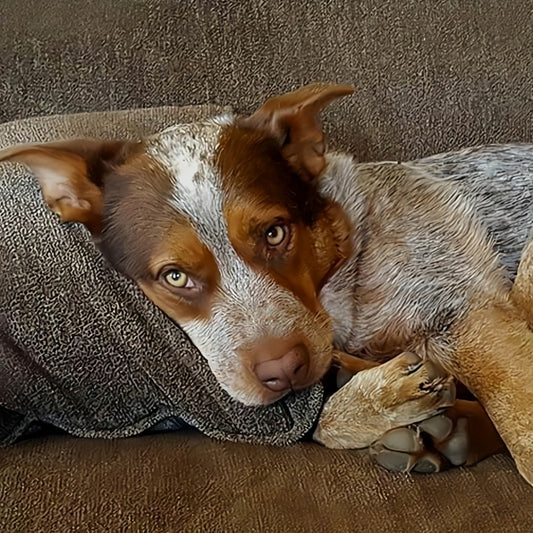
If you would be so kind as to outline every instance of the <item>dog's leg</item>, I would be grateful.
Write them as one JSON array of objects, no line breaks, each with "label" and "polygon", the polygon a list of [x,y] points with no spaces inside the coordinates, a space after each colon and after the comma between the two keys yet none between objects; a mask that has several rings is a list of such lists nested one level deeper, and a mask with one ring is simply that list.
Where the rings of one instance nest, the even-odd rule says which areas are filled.
[{"label": "dog's leg", "polygon": [[370,448],[370,453],[381,466],[393,471],[437,472],[453,466],[471,465],[491,455],[505,451],[505,446],[490,419],[479,402],[458,399],[453,407],[447,409],[441,414],[410,426],[391,430],[378,439]]},{"label": "dog's leg", "polygon": [[533,330],[533,236],[524,249],[517,273],[511,293],[511,298],[514,303],[522,312],[529,328]]},{"label": "dog's leg", "polygon": [[533,333],[523,318],[523,313],[510,301],[487,304],[470,313],[455,329],[455,352],[449,362],[441,361],[446,368],[464,382],[485,408],[516,462],[520,473],[533,485]]},{"label": "dog's leg", "polygon": [[[422,364],[414,354],[404,354],[379,367],[376,363],[336,351],[334,355],[334,361],[340,366],[341,386],[345,376],[360,373],[344,390],[338,391],[326,405],[314,438],[326,446],[334,448],[360,448],[370,446],[371,454],[379,464],[390,470],[399,471],[437,472],[454,465],[470,465],[490,455],[504,451],[505,447],[489,417],[477,401],[458,400],[450,407],[444,410],[439,405],[439,396],[444,405],[453,403],[453,395],[450,390],[438,390],[442,374],[430,363]],[[401,423],[409,419],[423,421],[402,427]],[[422,383],[424,377],[434,381],[433,386]],[[428,396],[420,395],[420,390],[433,393]],[[389,381],[394,375],[398,382]],[[442,410],[442,414],[431,415]]]},{"label": "dog's leg", "polygon": [[336,350],[333,353],[333,363],[353,375],[360,371],[369,369],[380,365],[380,363],[362,358]]},{"label": "dog's leg", "polygon": [[437,414],[454,403],[455,397],[455,388],[452,378],[443,375],[436,365],[428,361],[424,362],[413,353],[403,353],[384,364],[362,370],[350,379],[347,384],[329,398],[321,414],[313,439],[331,448],[361,448],[368,447],[386,432],[391,429],[421,421]]}]

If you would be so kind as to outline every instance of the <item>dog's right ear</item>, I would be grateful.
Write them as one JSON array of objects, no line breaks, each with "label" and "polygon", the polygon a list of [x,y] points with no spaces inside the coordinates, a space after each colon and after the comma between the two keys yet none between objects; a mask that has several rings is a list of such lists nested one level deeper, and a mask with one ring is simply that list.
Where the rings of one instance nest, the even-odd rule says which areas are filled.
[{"label": "dog's right ear", "polygon": [[241,118],[239,124],[244,127],[264,131],[281,145],[283,156],[300,176],[306,180],[313,181],[321,175],[326,165],[325,155],[326,149],[326,139],[318,117],[321,110],[333,100],[354,93],[353,87],[347,85],[327,84],[318,83],[305,86],[292,92],[272,97],[251,116]]},{"label": "dog's right ear", "polygon": [[103,141],[87,139],[77,139],[68,141],[42,144],[17,145],[0,151],[0,161],[15,161],[25,164],[38,179],[44,199],[52,211],[58,214],[62,221],[82,222],[97,237],[102,230],[103,186],[105,176],[124,161],[139,143],[124,141]]}]

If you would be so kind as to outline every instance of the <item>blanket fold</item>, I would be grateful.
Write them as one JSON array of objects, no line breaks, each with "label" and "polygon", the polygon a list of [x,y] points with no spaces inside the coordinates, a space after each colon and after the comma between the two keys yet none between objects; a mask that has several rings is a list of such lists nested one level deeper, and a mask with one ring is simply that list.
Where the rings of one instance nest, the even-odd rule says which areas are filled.
[{"label": "blanket fold", "polygon": [[[102,257],[84,227],[76,224],[61,224],[43,203],[38,185],[23,167],[4,163],[0,170],[0,361],[0,443],[10,444],[37,422],[52,424],[74,435],[85,437],[125,437],[144,431],[167,419],[177,418],[215,438],[266,444],[290,444],[305,435],[315,422],[322,404],[322,387],[318,385],[287,397],[271,406],[246,407],[233,400],[219,387],[206,362],[181,330],[147,299],[137,286],[117,273]],[[197,106],[186,108],[169,108],[60,116],[26,120],[0,125],[0,143],[2,147],[19,142],[41,142],[71,137],[138,138],[155,132],[174,123],[195,120],[225,110],[212,106]]]}]

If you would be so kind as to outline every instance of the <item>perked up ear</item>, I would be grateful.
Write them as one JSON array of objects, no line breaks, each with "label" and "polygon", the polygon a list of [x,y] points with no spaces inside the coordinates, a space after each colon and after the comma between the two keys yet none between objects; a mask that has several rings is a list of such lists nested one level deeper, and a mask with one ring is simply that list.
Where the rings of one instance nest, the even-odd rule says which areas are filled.
[{"label": "perked up ear", "polygon": [[100,234],[102,227],[103,193],[102,189],[105,175],[124,161],[133,146],[139,146],[139,143],[123,141],[102,141],[86,139],[40,144],[17,145],[0,151],[0,161],[14,161],[24,163],[38,179],[44,199],[52,211],[58,214],[62,221],[82,222],[96,237]]},{"label": "perked up ear", "polygon": [[346,85],[322,84],[311,84],[292,92],[271,98],[251,116],[241,119],[238,124],[242,127],[263,130],[278,141],[282,147],[283,156],[303,179],[314,180],[320,176],[325,167],[326,139],[318,117],[320,111],[334,99],[354,93],[353,87]]}]

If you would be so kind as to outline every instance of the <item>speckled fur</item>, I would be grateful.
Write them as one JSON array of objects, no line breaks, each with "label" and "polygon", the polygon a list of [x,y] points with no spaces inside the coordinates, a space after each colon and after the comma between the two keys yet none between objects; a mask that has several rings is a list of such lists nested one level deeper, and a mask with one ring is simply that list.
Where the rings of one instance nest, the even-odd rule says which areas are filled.
[{"label": "speckled fur", "polygon": [[354,226],[354,252],[350,260],[321,291],[323,304],[333,318],[337,347],[351,353],[364,353],[369,357],[383,360],[403,350],[422,352],[430,341],[442,351],[441,363],[450,366],[444,354],[453,348],[449,333],[450,325],[465,315],[472,306],[482,305],[484,301],[504,298],[516,273],[522,250],[533,222],[533,146],[510,145],[475,148],[436,156],[409,163],[384,163],[356,164],[349,155],[330,155],[328,169],[321,182],[321,193],[336,199],[344,208]]},{"label": "speckled fur", "polygon": [[[342,203],[354,227],[354,252],[349,261],[331,279],[322,292],[322,301],[333,320],[336,348],[383,362],[398,353],[408,351],[437,362],[467,385],[481,401],[514,457],[521,472],[529,482],[533,483],[533,332],[527,326],[531,311],[529,281],[531,277],[531,252],[525,252],[516,289],[511,287],[533,224],[533,145],[509,145],[480,147],[431,157],[410,163],[357,164],[347,155],[332,155],[320,191]],[[344,426],[345,412],[327,414]],[[364,419],[357,406],[350,413],[353,420]]]}]

